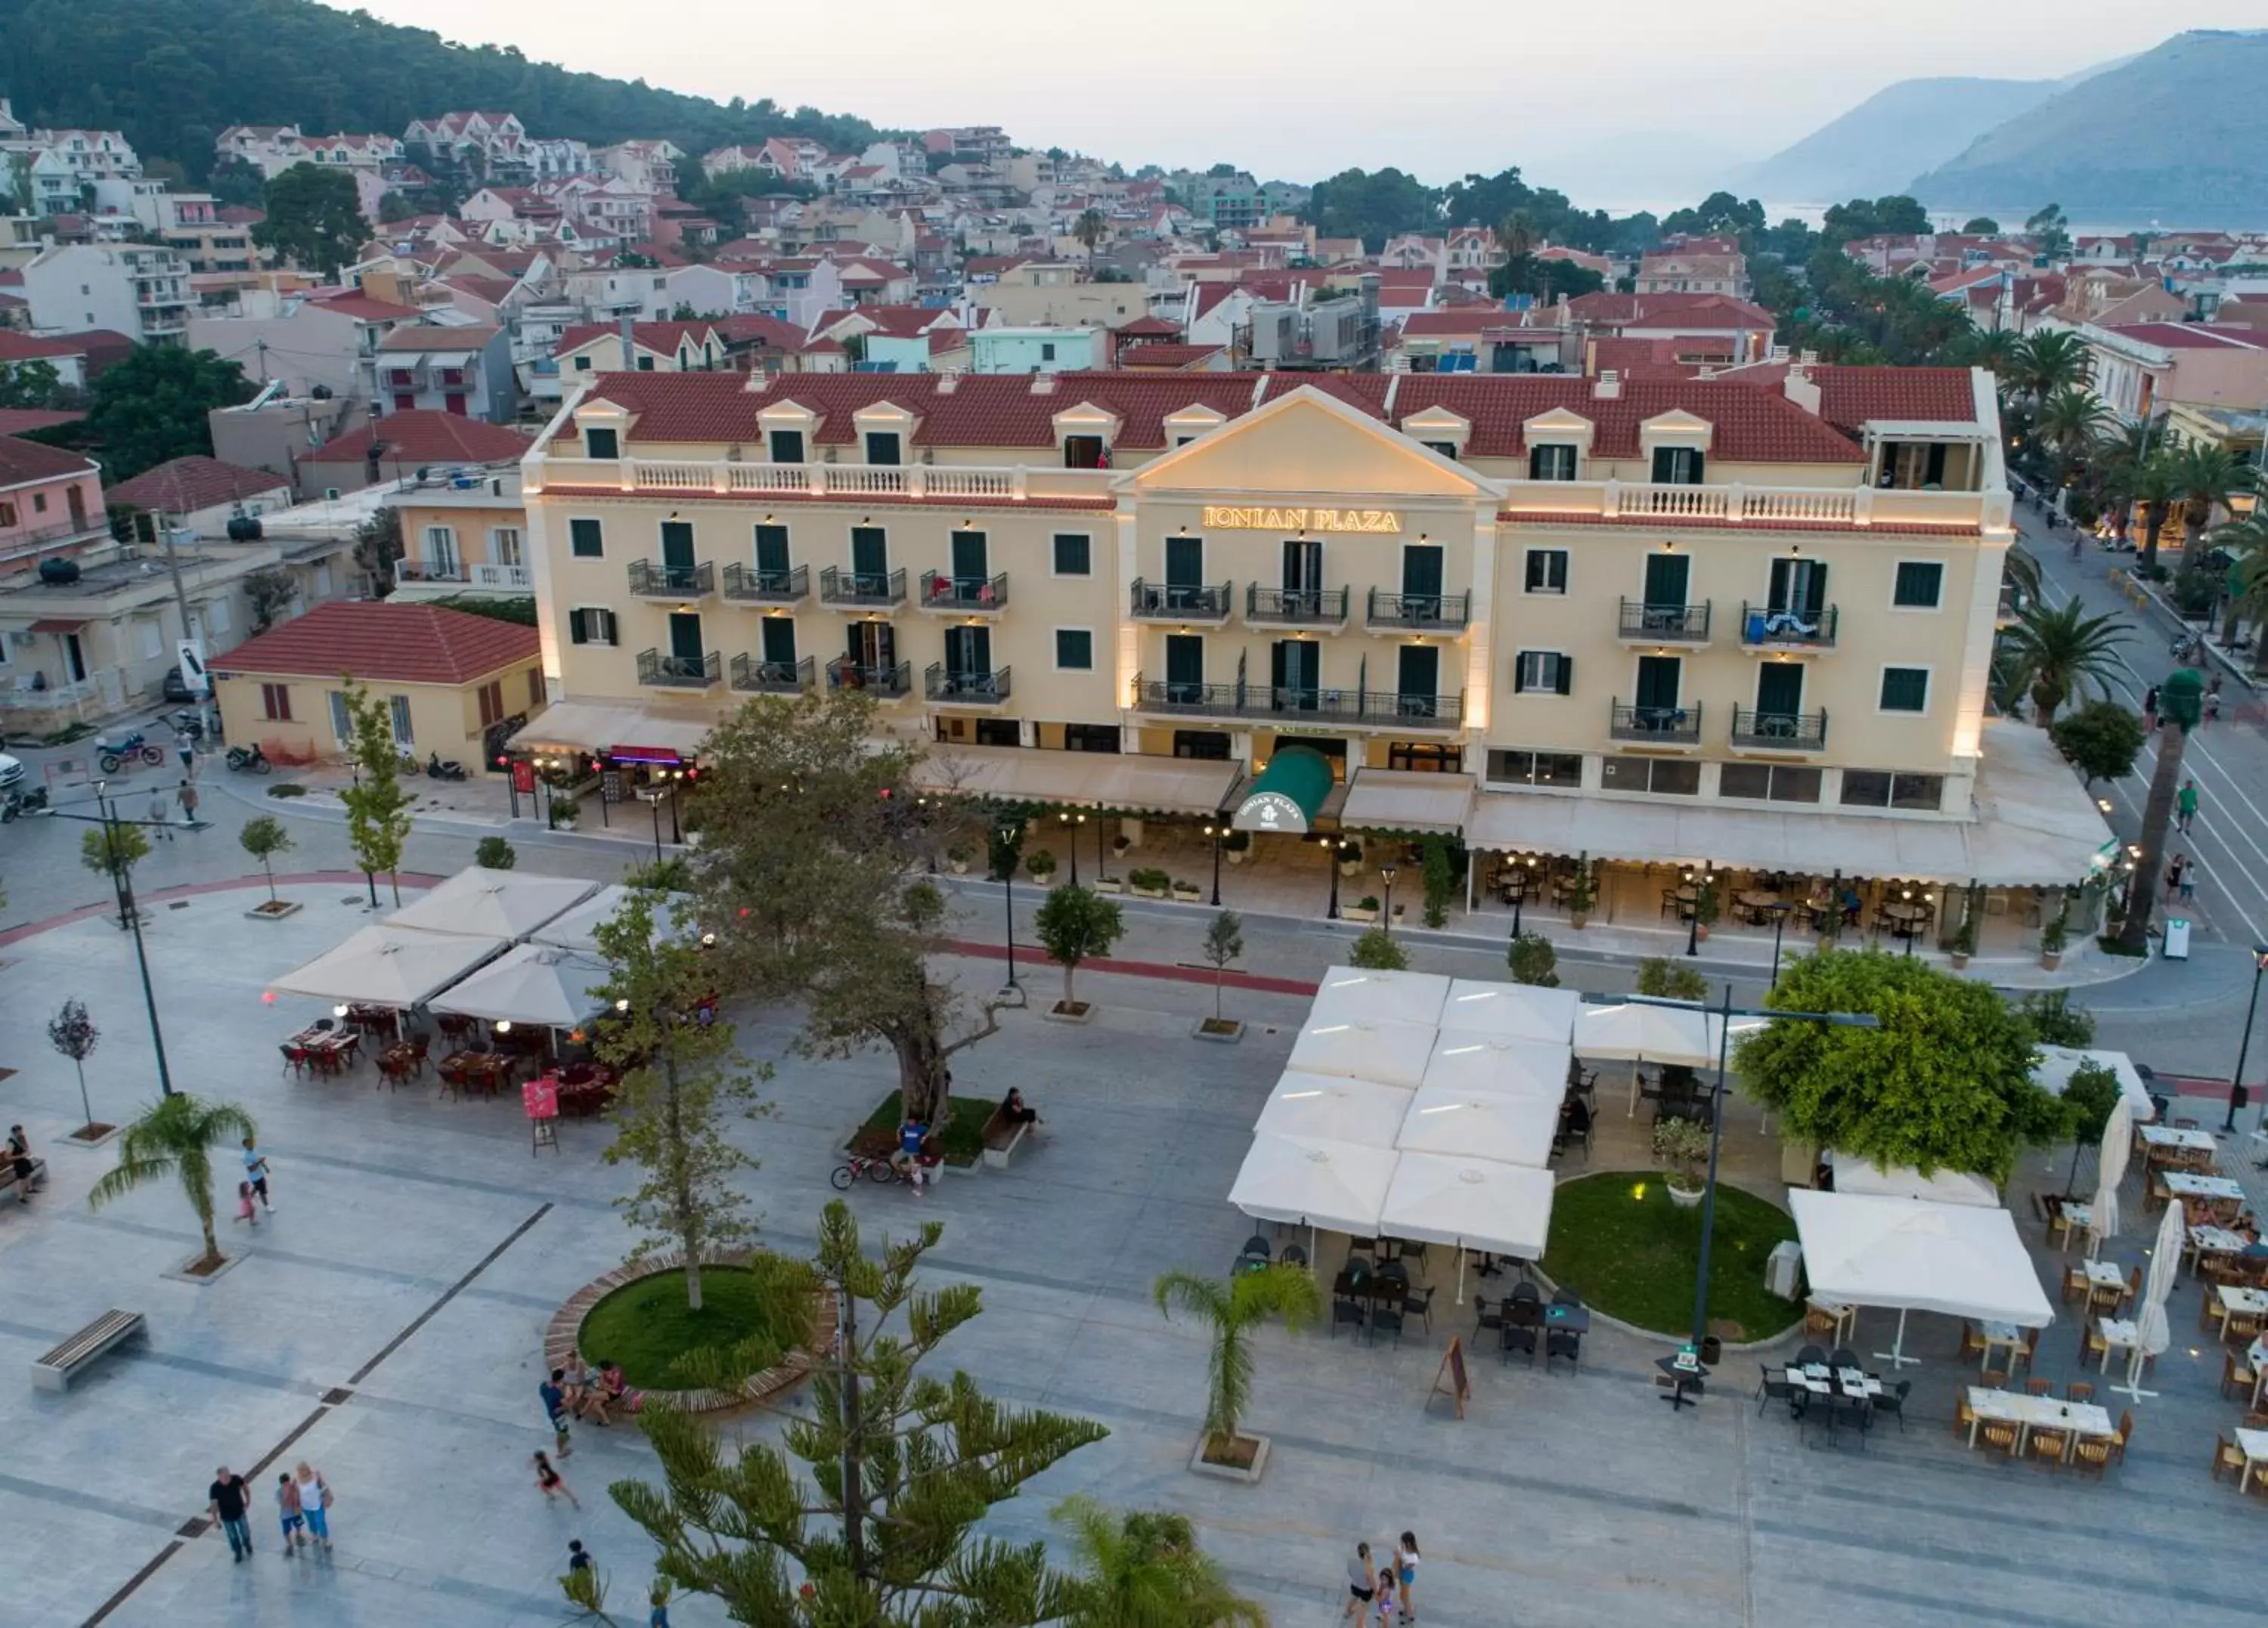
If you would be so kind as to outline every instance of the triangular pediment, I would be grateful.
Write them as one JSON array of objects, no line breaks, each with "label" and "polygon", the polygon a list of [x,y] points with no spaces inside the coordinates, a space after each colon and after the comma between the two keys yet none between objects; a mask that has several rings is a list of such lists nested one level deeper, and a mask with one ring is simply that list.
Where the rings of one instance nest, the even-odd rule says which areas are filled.
[{"label": "triangular pediment", "polygon": [[1481,477],[1345,402],[1304,385],[1133,471],[1122,483],[1139,491],[1216,491],[1227,494],[1300,496],[1333,495],[1468,500],[1501,495],[1501,485]]},{"label": "triangular pediment", "polygon": [[1523,422],[1524,437],[1531,444],[1540,439],[1557,438],[1564,440],[1592,435],[1594,429],[1592,421],[1564,406],[1556,406]]}]

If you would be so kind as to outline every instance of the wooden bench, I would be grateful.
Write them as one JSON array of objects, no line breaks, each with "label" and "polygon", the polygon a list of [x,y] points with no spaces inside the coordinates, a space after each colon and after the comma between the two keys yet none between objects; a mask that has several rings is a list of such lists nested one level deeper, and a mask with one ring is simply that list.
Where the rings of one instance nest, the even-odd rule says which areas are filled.
[{"label": "wooden bench", "polygon": [[1002,1170],[1009,1168],[1027,1140],[1033,1126],[1031,1122],[1009,1122],[1002,1107],[996,1106],[983,1129],[983,1162],[988,1168]]},{"label": "wooden bench", "polygon": [[128,1339],[147,1334],[144,1314],[112,1309],[38,1359],[32,1365],[33,1383],[36,1389],[58,1391],[66,1390],[71,1379],[115,1346]]},{"label": "wooden bench", "polygon": [[[8,1194],[8,1202],[17,1202],[17,1196],[12,1192],[17,1184],[12,1162],[0,1164],[0,1194]],[[31,1161],[33,1170],[29,1184],[29,1190],[35,1192],[44,1187],[47,1182],[47,1166],[45,1161],[35,1156]]]}]

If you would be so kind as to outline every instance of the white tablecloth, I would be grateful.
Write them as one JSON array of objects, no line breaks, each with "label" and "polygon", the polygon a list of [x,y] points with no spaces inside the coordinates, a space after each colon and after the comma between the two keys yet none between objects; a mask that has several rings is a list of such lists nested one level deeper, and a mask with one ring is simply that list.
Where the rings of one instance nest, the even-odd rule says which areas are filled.
[{"label": "white tablecloth", "polygon": [[2189,1172],[2176,1171],[2164,1174],[2161,1178],[2169,1192],[2178,1197],[2204,1199],[2220,1201],[2242,1201],[2246,1194],[2240,1184],[2228,1177],[2201,1175]]},{"label": "white tablecloth", "polygon": [[[2069,1402],[1999,1390],[1972,1387],[1968,1391],[1970,1408],[1977,1421],[1990,1420],[2016,1424],[2020,1430],[2018,1450],[2021,1452],[2025,1438],[2032,1428],[2057,1428],[2086,1436],[2109,1436],[2116,1431],[2107,1410],[2095,1404]],[[2268,1462],[2268,1434],[2262,1434],[2262,1457]],[[1970,1442],[1974,1446],[1977,1426],[1973,1422]]]}]

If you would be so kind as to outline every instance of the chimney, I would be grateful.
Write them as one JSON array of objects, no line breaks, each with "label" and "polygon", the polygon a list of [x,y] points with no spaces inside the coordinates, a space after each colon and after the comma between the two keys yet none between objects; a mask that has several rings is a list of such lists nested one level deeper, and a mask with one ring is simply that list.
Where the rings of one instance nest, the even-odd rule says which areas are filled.
[{"label": "chimney", "polygon": [[1783,387],[1786,399],[1798,406],[1812,416],[1816,417],[1821,414],[1822,394],[1819,385],[1810,378],[1808,370],[1815,362],[1815,352],[1806,351],[1788,363]]},{"label": "chimney", "polygon": [[622,371],[636,371],[634,330],[636,306],[624,306],[619,313],[619,339],[622,360],[621,364]]},{"label": "chimney", "polygon": [[1594,400],[1619,400],[1622,394],[1622,382],[1617,370],[1601,370],[1594,381],[1593,394]]}]

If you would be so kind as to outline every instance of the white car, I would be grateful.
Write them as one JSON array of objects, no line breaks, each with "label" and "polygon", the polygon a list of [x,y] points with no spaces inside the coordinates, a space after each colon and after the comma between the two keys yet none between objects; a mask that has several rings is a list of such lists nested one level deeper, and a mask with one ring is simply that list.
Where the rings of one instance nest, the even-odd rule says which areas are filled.
[{"label": "white car", "polygon": [[0,792],[17,787],[24,780],[25,769],[21,762],[11,756],[0,753]]}]

